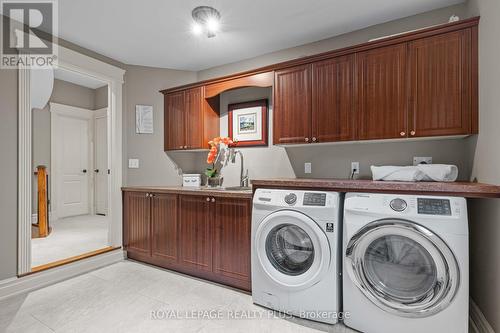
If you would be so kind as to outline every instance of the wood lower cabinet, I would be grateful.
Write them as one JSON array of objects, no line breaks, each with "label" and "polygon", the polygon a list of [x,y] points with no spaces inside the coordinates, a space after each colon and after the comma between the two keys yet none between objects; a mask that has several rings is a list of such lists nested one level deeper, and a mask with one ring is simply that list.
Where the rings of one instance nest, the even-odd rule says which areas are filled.
[{"label": "wood lower cabinet", "polygon": [[250,255],[251,219],[251,198],[229,198],[209,196],[124,191],[123,199],[124,229],[124,246],[129,258],[145,262],[246,290],[251,290]]},{"label": "wood lower cabinet", "polygon": [[203,196],[180,196],[179,205],[179,211],[180,231],[179,236],[180,258],[180,264],[184,266],[206,271],[212,270],[212,212],[210,208],[210,198]]},{"label": "wood lower cabinet", "polygon": [[250,242],[251,228],[251,201],[246,199],[216,198],[214,217],[214,241],[213,252],[214,264],[213,266],[214,272],[228,278],[239,280],[244,285],[248,285],[246,289],[250,289],[251,272],[250,252],[251,246]]},{"label": "wood lower cabinet", "polygon": [[128,251],[139,253],[145,255],[151,255],[151,205],[149,195],[149,193],[139,192],[125,192],[123,199],[124,238],[123,241],[125,249]]},{"label": "wood lower cabinet", "polygon": [[407,77],[406,73],[407,65],[407,44],[401,44],[378,48],[363,52],[357,54],[356,66],[358,83],[357,88],[358,138],[362,140],[379,139],[402,138],[407,136]]},{"label": "wood lower cabinet", "polygon": [[471,90],[468,85],[471,81],[471,42],[471,30],[462,30],[418,40],[409,43],[410,75],[410,111],[409,124],[410,136],[418,137],[446,135],[459,135],[471,133],[471,114],[472,110],[471,95]]},{"label": "wood lower cabinet", "polygon": [[166,261],[174,263],[178,261],[178,232],[179,228],[177,215],[178,211],[178,196],[174,194],[160,194],[156,193],[151,195],[151,253],[153,257],[156,257]]}]

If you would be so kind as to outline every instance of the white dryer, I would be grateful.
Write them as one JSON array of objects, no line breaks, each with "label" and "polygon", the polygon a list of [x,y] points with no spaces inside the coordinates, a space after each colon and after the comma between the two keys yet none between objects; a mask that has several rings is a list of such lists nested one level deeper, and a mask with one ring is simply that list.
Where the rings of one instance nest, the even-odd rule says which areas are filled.
[{"label": "white dryer", "polygon": [[375,194],[359,194],[351,193],[346,195],[344,205],[344,251],[343,304],[346,315],[344,322],[347,326],[366,333],[430,333],[447,332],[464,333],[468,331],[469,267],[468,260],[468,227],[466,202],[465,198]]},{"label": "white dryer", "polygon": [[332,324],[337,322],[339,307],[340,270],[341,262],[340,252],[341,248],[341,236],[339,219],[341,214],[339,193],[330,192],[258,189],[254,194],[252,220],[252,295],[254,303],[282,312],[308,319]]}]

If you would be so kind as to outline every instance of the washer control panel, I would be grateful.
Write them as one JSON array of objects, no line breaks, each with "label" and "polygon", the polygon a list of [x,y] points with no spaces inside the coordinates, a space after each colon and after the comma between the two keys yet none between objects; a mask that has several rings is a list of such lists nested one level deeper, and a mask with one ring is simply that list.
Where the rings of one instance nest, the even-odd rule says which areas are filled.
[{"label": "washer control panel", "polygon": [[303,205],[306,206],[322,206],[322,207],[326,205],[326,193],[316,193],[306,192],[305,194],[304,192]]},{"label": "washer control panel", "polygon": [[292,205],[296,203],[297,199],[297,195],[293,193],[288,193],[284,198],[284,200],[287,204]]},{"label": "washer control panel", "polygon": [[418,214],[437,215],[445,215],[450,216],[452,215],[450,201],[449,199],[431,198],[417,198],[417,202]]}]

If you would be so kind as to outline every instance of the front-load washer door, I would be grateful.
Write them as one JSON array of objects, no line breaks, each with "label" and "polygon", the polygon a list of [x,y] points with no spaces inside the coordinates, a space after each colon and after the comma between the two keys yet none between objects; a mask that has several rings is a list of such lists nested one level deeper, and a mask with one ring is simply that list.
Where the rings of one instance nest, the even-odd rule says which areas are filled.
[{"label": "front-load washer door", "polygon": [[283,210],[268,215],[260,224],[255,235],[255,249],[260,265],[271,280],[281,287],[299,289],[306,288],[316,283],[323,278],[329,268],[331,257],[330,245],[324,231],[309,217],[297,211]]},{"label": "front-load washer door", "polygon": [[458,289],[460,276],[458,264],[452,252],[442,239],[426,228],[418,224],[409,221],[396,219],[382,219],[370,223],[356,233],[350,240],[346,249],[346,263],[345,268],[349,276],[366,297],[381,309],[396,315],[407,317],[426,317],[441,311],[451,303]]}]

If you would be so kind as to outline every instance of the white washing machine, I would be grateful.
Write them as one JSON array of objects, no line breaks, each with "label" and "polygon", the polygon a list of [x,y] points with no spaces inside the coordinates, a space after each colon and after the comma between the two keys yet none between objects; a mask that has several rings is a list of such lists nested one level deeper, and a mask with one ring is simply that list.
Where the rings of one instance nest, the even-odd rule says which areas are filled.
[{"label": "white washing machine", "polygon": [[252,219],[252,294],[254,303],[282,312],[308,319],[332,324],[337,322],[340,301],[339,299],[341,258],[340,203],[340,194],[331,192],[259,189],[254,193]]},{"label": "white washing machine", "polygon": [[465,198],[351,193],[346,195],[344,205],[344,244],[343,309],[346,313],[344,322],[347,326],[366,333],[432,333],[445,332],[464,333],[468,331],[469,267],[468,260],[468,227],[466,202]]}]

